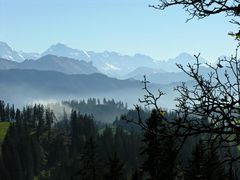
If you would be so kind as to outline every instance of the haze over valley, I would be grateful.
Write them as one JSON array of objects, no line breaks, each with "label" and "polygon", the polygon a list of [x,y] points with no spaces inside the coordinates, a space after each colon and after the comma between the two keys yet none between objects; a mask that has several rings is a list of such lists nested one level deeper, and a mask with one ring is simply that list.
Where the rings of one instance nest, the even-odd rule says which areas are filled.
[{"label": "haze over valley", "polygon": [[[88,97],[109,97],[129,103],[130,107],[134,104],[139,104],[138,99],[143,97],[144,93],[142,84],[143,76],[146,75],[147,80],[151,82],[150,86],[156,93],[158,88],[167,93],[163,98],[162,105],[171,109],[175,107],[174,100],[178,93],[173,91],[174,87],[184,82],[187,82],[191,79],[175,65],[180,64],[186,67],[188,63],[195,63],[196,59],[192,55],[185,53],[180,53],[177,57],[166,60],[156,60],[147,55],[139,54],[133,56],[118,54],[120,53],[106,51],[99,53],[92,51],[85,51],[72,48],[60,43],[53,45],[42,53],[35,52],[31,53],[20,52],[16,51],[6,43],[0,41],[0,88],[2,93],[2,97],[9,102],[14,102],[18,105],[23,105],[27,103],[32,103],[36,101],[42,100],[46,101],[50,99],[53,100],[80,99]],[[205,59],[201,58],[199,60],[203,63],[201,69],[207,75],[208,70],[204,65]]]}]

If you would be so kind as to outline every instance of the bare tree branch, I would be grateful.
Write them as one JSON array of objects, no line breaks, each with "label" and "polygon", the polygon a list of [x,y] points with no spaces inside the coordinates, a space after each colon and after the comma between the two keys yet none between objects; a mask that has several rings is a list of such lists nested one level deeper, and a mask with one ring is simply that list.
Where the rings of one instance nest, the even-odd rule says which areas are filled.
[{"label": "bare tree branch", "polygon": [[159,4],[155,5],[150,5],[150,7],[152,7],[156,9],[163,10],[171,6],[181,5],[189,14],[191,16],[187,19],[189,20],[195,17],[201,19],[214,14],[224,13],[228,16],[233,16],[235,17],[240,15],[240,5],[239,0],[232,0],[234,1],[226,0],[159,0]]}]

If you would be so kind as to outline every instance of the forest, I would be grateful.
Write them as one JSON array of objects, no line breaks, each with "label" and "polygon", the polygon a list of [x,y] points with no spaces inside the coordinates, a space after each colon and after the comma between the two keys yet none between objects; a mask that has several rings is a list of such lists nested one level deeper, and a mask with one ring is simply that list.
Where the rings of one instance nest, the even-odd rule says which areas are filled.
[{"label": "forest", "polygon": [[[219,180],[222,179],[238,179],[238,168],[237,164],[222,164],[222,161],[227,153],[234,157],[238,157],[239,151],[237,147],[228,148],[228,151],[218,148],[218,144],[212,144],[210,149],[206,135],[201,134],[189,137],[180,150],[181,141],[175,136],[170,136],[170,131],[163,117],[172,122],[178,115],[174,112],[162,112],[159,116],[159,111],[138,107],[134,110],[129,110],[123,102],[116,102],[112,100],[103,99],[102,104],[99,99],[91,98],[85,101],[84,100],[76,101],[62,101],[63,106],[67,104],[73,109],[68,114],[64,109],[61,115],[56,116],[49,106],[38,104],[26,106],[21,109],[15,109],[13,105],[6,104],[4,101],[0,101],[1,152],[0,161],[0,179],[9,180],[30,180],[34,179],[45,180],[103,179],[129,180],[144,179],[207,179]],[[121,116],[115,116],[113,123],[105,123],[95,119],[93,115],[99,112],[100,107],[102,113],[114,113],[118,112]],[[81,113],[81,110],[92,109],[92,114]],[[192,121],[197,121],[196,117],[192,117]],[[141,124],[138,123],[141,116]],[[203,120],[198,118],[199,122]]]}]

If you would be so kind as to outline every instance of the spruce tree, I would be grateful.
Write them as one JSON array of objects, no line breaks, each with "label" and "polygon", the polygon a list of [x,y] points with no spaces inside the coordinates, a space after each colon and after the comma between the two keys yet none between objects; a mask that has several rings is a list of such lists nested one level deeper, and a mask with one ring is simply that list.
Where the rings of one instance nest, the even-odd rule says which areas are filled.
[{"label": "spruce tree", "polygon": [[99,141],[100,139],[100,145],[99,150],[100,148],[100,154],[102,159],[107,160],[109,157],[109,155],[113,154],[114,150],[113,148],[114,146],[114,137],[112,132],[112,128],[107,126],[106,127],[103,132],[104,133],[100,136]]},{"label": "spruce tree", "polygon": [[13,104],[10,109],[10,119],[11,121],[15,120],[15,109]]},{"label": "spruce tree", "polygon": [[10,108],[8,103],[5,108],[5,121],[8,121],[9,123],[10,119]]},{"label": "spruce tree", "polygon": [[10,179],[13,180],[24,180],[24,168],[21,159],[18,146],[18,141],[17,139],[18,137],[16,133],[16,130],[14,126],[15,125],[11,125],[6,136],[2,145],[2,151],[3,161],[4,165],[10,176]]},{"label": "spruce tree", "polygon": [[97,160],[96,150],[96,146],[95,142],[93,138],[90,138],[90,139],[86,141],[80,161],[81,161],[81,167],[78,173],[77,173],[80,177],[80,179],[85,180],[98,180],[99,178],[99,176],[98,172],[99,168]]},{"label": "spruce tree", "polygon": [[125,177],[124,176],[124,170],[123,172],[124,163],[122,163],[118,157],[116,151],[113,156],[109,158],[108,167],[108,171],[106,175],[105,176],[106,180],[123,180],[127,178]]},{"label": "spruce tree", "polygon": [[200,141],[196,146],[192,153],[192,157],[189,162],[189,166],[186,172],[185,177],[186,180],[225,180],[229,179],[226,176],[225,171],[221,164],[218,155],[217,151],[213,151],[213,148],[207,147],[200,139]]},{"label": "spruce tree", "polygon": [[4,101],[0,100],[0,121],[5,121],[5,105]]},{"label": "spruce tree", "polygon": [[147,179],[152,180],[170,180],[174,179],[175,173],[176,150],[175,146],[175,142],[174,138],[170,137],[167,136],[167,130],[165,126],[164,125],[163,120],[161,115],[159,115],[157,110],[153,110],[150,118],[146,120],[147,129],[144,134],[143,142],[145,146],[142,152],[142,155],[146,157],[143,163],[142,168],[143,171],[146,175]]}]

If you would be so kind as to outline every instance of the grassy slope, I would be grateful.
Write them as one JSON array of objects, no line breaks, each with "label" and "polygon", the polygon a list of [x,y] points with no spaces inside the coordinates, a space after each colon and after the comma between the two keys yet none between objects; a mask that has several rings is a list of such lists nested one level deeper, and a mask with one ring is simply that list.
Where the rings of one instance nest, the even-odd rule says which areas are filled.
[{"label": "grassy slope", "polygon": [[6,135],[8,129],[10,125],[10,123],[8,122],[0,122],[0,143],[1,145]]}]

